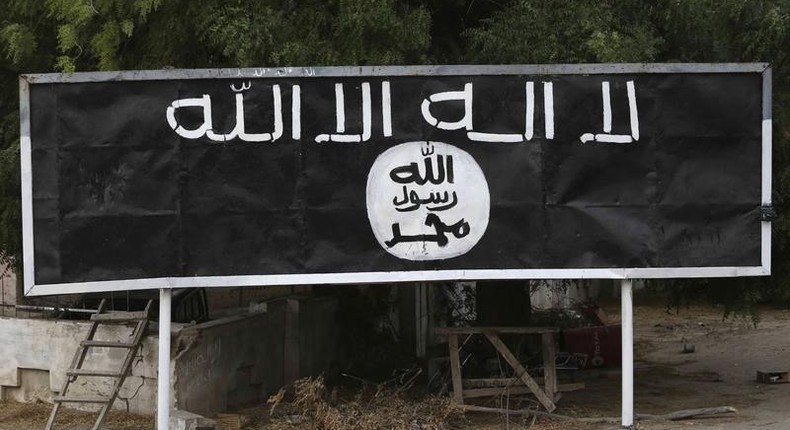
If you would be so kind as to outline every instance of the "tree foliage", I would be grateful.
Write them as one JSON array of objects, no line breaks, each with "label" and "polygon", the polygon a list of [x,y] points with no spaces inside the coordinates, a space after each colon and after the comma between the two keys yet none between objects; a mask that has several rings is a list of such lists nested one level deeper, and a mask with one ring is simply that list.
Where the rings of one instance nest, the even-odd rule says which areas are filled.
[{"label": "tree foliage", "polygon": [[258,66],[366,64],[397,64],[426,62],[430,39],[431,16],[425,7],[392,0],[265,0],[259,1],[217,0],[11,0],[0,23],[0,181],[0,261],[20,265],[21,242],[19,158],[18,73],[67,72],[96,70]]},{"label": "tree foliage", "polygon": [[574,8],[565,7],[561,0],[516,0],[463,33],[467,40],[465,55],[466,61],[487,63],[660,62],[769,62],[773,69],[774,163],[774,203],[780,216],[773,224],[773,276],[769,279],[732,278],[726,279],[665,281],[651,283],[668,294],[671,306],[678,307],[693,299],[724,304],[725,313],[753,314],[753,304],[759,300],[790,301],[790,264],[784,263],[790,260],[790,57],[790,0],[661,0],[653,2],[637,0],[581,0],[574,2]]},{"label": "tree foliage", "polygon": [[[465,57],[475,63],[578,63],[601,62],[646,62],[655,60],[660,39],[653,24],[635,9],[632,1],[613,2],[598,0],[577,0],[571,8],[563,0],[528,1],[520,0],[484,19],[479,27],[469,29],[465,33],[469,41]],[[646,1],[642,8],[652,8]]]},{"label": "tree foliage", "polygon": [[[17,74],[31,72],[212,67],[453,63],[702,62],[766,61],[772,63],[774,84],[774,200],[781,217],[774,225],[774,277],[770,280],[727,280],[726,288],[734,304],[741,298],[768,294],[773,297],[790,297],[790,216],[790,37],[790,0],[577,0],[571,4],[561,0],[258,0],[7,0],[0,23],[0,258],[7,259],[20,255],[18,96]],[[712,280],[692,287],[714,293],[725,286]]]}]

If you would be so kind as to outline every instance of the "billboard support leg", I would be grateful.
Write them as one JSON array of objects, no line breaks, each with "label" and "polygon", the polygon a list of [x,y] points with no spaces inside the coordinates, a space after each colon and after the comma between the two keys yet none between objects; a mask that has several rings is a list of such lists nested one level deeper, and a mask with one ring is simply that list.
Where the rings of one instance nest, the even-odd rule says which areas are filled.
[{"label": "billboard support leg", "polygon": [[172,289],[160,289],[159,316],[158,335],[159,333],[158,354],[158,380],[157,403],[157,430],[168,430],[170,418],[170,386],[171,382],[170,373],[171,309]]},{"label": "billboard support leg", "polygon": [[622,426],[625,428],[632,428],[634,421],[634,377],[633,354],[633,320],[632,287],[632,280],[628,279],[621,280],[621,320],[622,380]]}]

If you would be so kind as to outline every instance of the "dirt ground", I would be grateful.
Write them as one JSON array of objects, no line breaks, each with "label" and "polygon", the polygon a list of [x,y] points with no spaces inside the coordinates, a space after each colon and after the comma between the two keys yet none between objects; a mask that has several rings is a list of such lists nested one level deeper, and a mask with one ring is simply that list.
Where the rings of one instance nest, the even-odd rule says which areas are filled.
[{"label": "dirt ground", "polygon": [[[661,414],[684,409],[724,406],[732,406],[739,410],[737,414],[725,417],[667,422],[639,421],[638,429],[663,430],[685,428],[704,430],[736,430],[757,428],[767,430],[790,429],[790,384],[765,384],[756,382],[756,371],[789,371],[790,364],[790,311],[765,308],[760,311],[761,320],[756,329],[747,319],[730,319],[723,321],[721,309],[706,307],[682,308],[679,314],[668,314],[662,306],[635,306],[635,409],[637,414]],[[620,416],[620,372],[611,371],[587,379],[587,389],[567,394],[560,403],[557,413],[567,413],[579,407],[589,415]],[[599,425],[600,429],[618,428],[618,425]],[[618,314],[619,308],[606,309],[612,315]],[[683,353],[684,347],[688,350],[693,348],[694,353]]]},{"label": "dirt ground", "polygon": [[[706,430],[739,430],[746,429],[779,430],[790,429],[790,384],[764,384],[756,382],[756,371],[790,371],[790,310],[761,309],[761,321],[756,329],[747,320],[731,319],[723,321],[721,309],[706,307],[683,308],[679,314],[668,314],[663,306],[639,305],[635,307],[636,383],[635,392],[636,400],[635,409],[638,414],[662,414],[683,409],[725,406],[737,407],[737,414],[716,418],[676,421],[640,421],[636,428],[647,430],[689,429]],[[558,403],[557,413],[577,417],[617,417],[620,413],[620,371],[612,370],[579,371],[574,375],[562,375],[587,384],[584,390],[566,393]],[[467,414],[463,416],[455,416],[446,428],[475,430],[518,429],[552,430],[562,429],[604,430],[621,428],[619,424],[596,424],[503,416],[495,414]],[[42,430],[50,410],[50,405],[0,402],[0,430]],[[256,409],[237,412],[250,415],[249,429],[311,428],[305,421],[291,422],[282,418],[273,423],[267,418],[268,408],[263,406]],[[153,418],[114,413],[105,428],[109,430],[153,429]],[[81,430],[90,428],[92,415],[69,411],[59,429]],[[417,420],[407,424],[387,426],[412,430],[429,430],[437,428]],[[616,307],[607,307],[611,317],[620,314]],[[693,346],[694,353],[683,353],[684,344],[688,350]],[[442,400],[433,399],[439,406]]]}]

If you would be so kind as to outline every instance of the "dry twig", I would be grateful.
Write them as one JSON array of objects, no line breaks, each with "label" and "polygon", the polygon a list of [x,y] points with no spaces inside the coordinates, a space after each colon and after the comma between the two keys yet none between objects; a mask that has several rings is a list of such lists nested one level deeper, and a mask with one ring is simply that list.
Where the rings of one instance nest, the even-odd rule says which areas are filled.
[{"label": "dry twig", "polygon": [[[621,417],[604,417],[586,418],[574,417],[528,409],[510,410],[506,411],[501,408],[495,408],[471,405],[463,405],[462,409],[469,411],[482,412],[505,413],[516,415],[522,415],[539,417],[543,417],[556,420],[571,421],[575,421],[589,423],[620,423]],[[724,414],[737,413],[737,409],[730,406],[722,406],[720,407],[681,410],[659,415],[641,414],[636,415],[636,420],[661,420],[674,421],[697,418],[712,418],[719,417]]]}]

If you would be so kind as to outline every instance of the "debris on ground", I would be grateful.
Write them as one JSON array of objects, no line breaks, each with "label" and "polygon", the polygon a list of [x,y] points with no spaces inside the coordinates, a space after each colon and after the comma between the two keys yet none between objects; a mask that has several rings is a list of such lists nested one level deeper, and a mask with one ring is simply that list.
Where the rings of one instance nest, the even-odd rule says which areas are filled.
[{"label": "debris on ground", "polygon": [[449,399],[435,396],[426,396],[419,399],[410,399],[409,394],[401,390],[382,385],[375,387],[364,387],[349,397],[338,395],[336,390],[331,391],[326,387],[323,377],[302,379],[295,382],[293,388],[293,399],[289,402],[285,401],[286,394],[284,389],[269,399],[270,412],[269,421],[264,428],[275,430],[302,428],[317,430],[375,430],[385,428],[395,430],[450,430],[462,428],[465,420],[462,411],[452,405]]},{"label": "debris on ground", "polygon": [[[52,405],[41,402],[20,403],[12,401],[0,401],[0,430],[24,430],[44,428],[46,424],[52,409]],[[150,416],[145,416],[126,413],[119,411],[111,411],[102,430],[151,430],[155,428],[154,418]],[[90,413],[61,407],[56,423],[56,428],[70,429],[87,427],[91,429],[96,419],[96,413]]]}]

